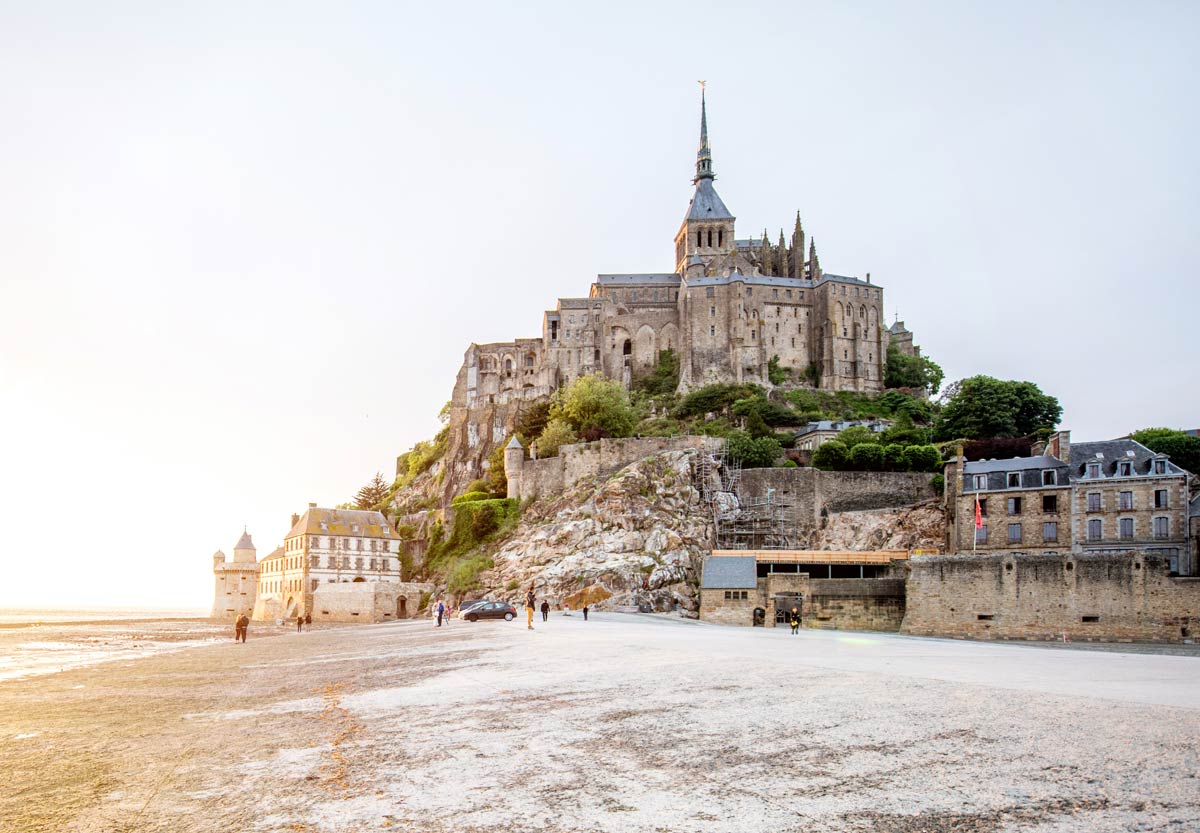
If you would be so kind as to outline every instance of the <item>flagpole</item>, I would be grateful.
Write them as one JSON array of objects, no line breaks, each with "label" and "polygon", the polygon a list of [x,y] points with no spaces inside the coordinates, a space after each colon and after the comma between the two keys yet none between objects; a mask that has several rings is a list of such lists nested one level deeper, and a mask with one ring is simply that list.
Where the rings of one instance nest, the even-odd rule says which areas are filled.
[{"label": "flagpole", "polygon": [[977,553],[978,533],[981,526],[980,506],[978,492],[975,493],[975,512],[973,536],[973,555]]}]

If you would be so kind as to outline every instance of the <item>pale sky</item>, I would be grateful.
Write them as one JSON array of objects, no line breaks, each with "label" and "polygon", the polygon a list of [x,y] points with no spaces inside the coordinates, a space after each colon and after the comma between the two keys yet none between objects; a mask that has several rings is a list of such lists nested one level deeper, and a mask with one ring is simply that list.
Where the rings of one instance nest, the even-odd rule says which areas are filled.
[{"label": "pale sky", "polygon": [[1199,3],[797,3],[772,3],[451,4],[349,3],[0,3],[0,412],[6,568],[0,604],[210,605],[212,551],[231,552],[245,522],[263,556],[282,541],[291,512],[346,501],[377,470],[392,477],[395,456],[433,433],[468,343],[540,336],[541,313],[560,297],[585,296],[596,272],[670,270],[673,236],[688,206],[698,132],[698,78],[709,81],[709,126],[719,193],[738,219],[739,238],[790,225],[798,208],[827,272],[863,276],[882,285],[889,322],[897,311],[951,380],[979,373],[1034,381],[1061,401],[1075,439],[1103,439],[1148,426],[1200,427],[1195,329],[1200,298]]}]

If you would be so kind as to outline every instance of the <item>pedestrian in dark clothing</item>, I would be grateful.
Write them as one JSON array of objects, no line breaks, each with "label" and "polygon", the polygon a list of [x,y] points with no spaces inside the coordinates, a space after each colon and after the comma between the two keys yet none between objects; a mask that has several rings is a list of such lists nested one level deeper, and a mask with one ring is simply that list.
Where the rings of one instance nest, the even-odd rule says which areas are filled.
[{"label": "pedestrian in dark clothing", "polygon": [[437,607],[437,627],[441,627],[443,618],[445,613],[445,605],[443,601],[439,601]]},{"label": "pedestrian in dark clothing", "polygon": [[550,606],[547,600],[543,600],[540,609],[544,622],[548,621],[548,615],[550,610]]},{"label": "pedestrian in dark clothing", "polygon": [[302,632],[304,621],[304,617],[298,613],[296,617],[297,631],[298,633]]},{"label": "pedestrian in dark clothing", "polygon": [[525,596],[525,605],[527,616],[527,629],[534,629],[532,624],[536,601],[533,585],[531,585]]},{"label": "pedestrian in dark clothing", "polygon": [[311,613],[307,613],[304,618],[304,623],[306,627],[311,626],[312,618]]},{"label": "pedestrian in dark clothing", "polygon": [[250,619],[244,612],[235,621],[235,641],[240,640],[243,644],[246,640]]},{"label": "pedestrian in dark clothing", "polygon": [[800,613],[796,607],[793,607],[789,613],[788,618],[788,622],[791,628],[791,633],[794,635],[798,633],[798,629],[801,623]]},{"label": "pedestrian in dark clothing", "polygon": [[588,617],[588,613],[589,609],[587,605],[583,605],[582,612],[584,621],[587,621]]}]

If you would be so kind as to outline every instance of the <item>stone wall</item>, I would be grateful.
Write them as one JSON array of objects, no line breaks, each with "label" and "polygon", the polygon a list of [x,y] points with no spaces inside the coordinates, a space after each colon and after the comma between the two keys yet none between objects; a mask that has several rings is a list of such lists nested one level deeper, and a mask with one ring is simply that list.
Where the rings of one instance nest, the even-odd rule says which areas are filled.
[{"label": "stone wall", "polygon": [[431,590],[428,584],[408,582],[347,582],[321,584],[314,593],[312,615],[314,620],[341,622],[380,622],[417,616],[421,593]]},{"label": "stone wall", "polygon": [[1054,556],[992,554],[912,557],[907,585],[907,607],[902,630],[912,634],[989,638],[1104,640],[1178,641],[1195,637],[1200,629],[1200,579],[1171,577],[1163,557],[1130,552],[1115,554],[1084,553]]},{"label": "stone wall", "polygon": [[905,581],[901,579],[814,579],[809,582],[810,594],[806,597],[803,615],[805,628],[889,631],[900,631],[905,611]]},{"label": "stone wall", "polygon": [[632,463],[659,452],[703,449],[714,451],[721,447],[723,440],[702,436],[654,437],[611,439],[563,446],[556,457],[539,460],[523,459],[517,481],[517,497],[522,499],[534,497],[559,494],[586,478],[611,474]]},{"label": "stone wall", "polygon": [[[761,595],[756,589],[746,590],[730,590],[706,589],[701,591],[700,608],[700,618],[704,621],[724,625],[749,626],[753,624],[753,608],[762,606]],[[739,596],[744,593],[745,600]],[[728,594],[733,598],[725,598]]]},{"label": "stone wall", "polygon": [[795,524],[802,534],[819,526],[823,513],[830,513],[909,506],[937,497],[931,486],[932,474],[900,472],[832,472],[809,468],[744,469],[741,474],[740,494],[744,500],[765,498],[769,489],[773,489],[776,499],[792,504]]}]

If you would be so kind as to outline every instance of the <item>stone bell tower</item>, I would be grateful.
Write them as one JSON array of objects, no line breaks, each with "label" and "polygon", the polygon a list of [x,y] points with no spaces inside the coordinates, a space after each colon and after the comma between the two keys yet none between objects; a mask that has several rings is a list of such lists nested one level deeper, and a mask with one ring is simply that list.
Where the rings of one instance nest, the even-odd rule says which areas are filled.
[{"label": "stone bell tower", "polygon": [[243,534],[235,546],[233,562],[228,562],[224,553],[218,550],[213,556],[213,568],[215,580],[214,599],[211,614],[212,618],[231,620],[244,611],[248,616],[253,610],[257,595],[259,568],[256,556],[256,549],[248,532],[244,529]]},{"label": "stone bell tower", "polygon": [[700,139],[694,180],[695,190],[684,220],[675,238],[676,251],[675,271],[681,274],[696,255],[706,264],[735,252],[734,225],[736,219],[729,211],[713,187],[714,175],[711,150],[708,138],[705,96],[702,83],[702,106]]}]

